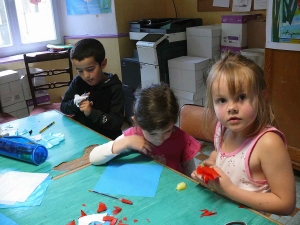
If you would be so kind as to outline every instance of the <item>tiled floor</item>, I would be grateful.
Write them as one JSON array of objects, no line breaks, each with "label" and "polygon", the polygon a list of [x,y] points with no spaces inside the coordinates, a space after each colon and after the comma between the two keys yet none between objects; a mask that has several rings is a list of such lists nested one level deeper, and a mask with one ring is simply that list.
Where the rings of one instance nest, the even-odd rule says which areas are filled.
[{"label": "tiled floor", "polygon": [[[291,216],[280,216],[273,214],[266,215],[273,219],[279,222],[280,223],[287,225],[299,225],[300,223],[300,172],[298,171],[294,171],[295,175],[296,185],[297,196],[296,197],[296,208],[294,212]],[[195,158],[195,160],[196,166],[204,160],[207,159],[211,152],[214,148],[212,143],[203,143],[202,146],[202,152],[197,154]]]}]

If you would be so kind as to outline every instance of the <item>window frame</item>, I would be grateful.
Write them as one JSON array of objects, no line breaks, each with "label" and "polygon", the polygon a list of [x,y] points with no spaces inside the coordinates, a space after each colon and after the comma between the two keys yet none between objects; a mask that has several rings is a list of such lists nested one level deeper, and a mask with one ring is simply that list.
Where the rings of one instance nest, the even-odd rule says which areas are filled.
[{"label": "window frame", "polygon": [[7,17],[10,29],[11,34],[12,46],[0,47],[0,58],[12,56],[26,53],[35,52],[46,51],[47,49],[46,44],[59,44],[63,43],[62,33],[60,25],[59,16],[58,4],[57,0],[51,0],[52,2],[53,14],[54,18],[55,28],[57,38],[56,40],[26,44],[22,44],[17,15],[15,4],[15,0],[3,0],[6,8]]}]

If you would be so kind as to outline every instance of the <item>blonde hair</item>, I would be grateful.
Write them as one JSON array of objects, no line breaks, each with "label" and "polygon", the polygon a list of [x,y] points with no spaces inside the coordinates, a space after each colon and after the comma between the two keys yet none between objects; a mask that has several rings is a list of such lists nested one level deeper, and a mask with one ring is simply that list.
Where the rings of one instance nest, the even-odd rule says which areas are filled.
[{"label": "blonde hair", "polygon": [[212,87],[215,82],[219,83],[221,79],[227,83],[230,95],[233,96],[235,95],[245,88],[248,94],[249,92],[250,98],[258,97],[258,108],[257,117],[255,121],[256,125],[256,129],[248,136],[252,136],[258,133],[265,128],[266,125],[272,125],[274,121],[274,116],[272,108],[266,92],[267,86],[264,77],[264,73],[262,69],[253,61],[239,54],[235,54],[231,52],[227,52],[222,55],[221,59],[214,64],[210,70],[208,76],[206,80],[207,89],[206,96],[206,105],[204,113],[204,128],[208,128],[215,115],[212,96]]}]

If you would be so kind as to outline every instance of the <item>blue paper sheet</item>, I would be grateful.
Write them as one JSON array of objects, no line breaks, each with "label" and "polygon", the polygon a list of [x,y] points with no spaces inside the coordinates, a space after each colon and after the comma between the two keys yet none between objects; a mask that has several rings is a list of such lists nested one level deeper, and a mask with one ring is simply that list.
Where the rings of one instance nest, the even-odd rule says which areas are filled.
[{"label": "blue paper sheet", "polygon": [[1,225],[19,225],[17,223],[12,220],[8,217],[1,213],[0,214],[0,219]]},{"label": "blue paper sheet", "polygon": [[155,196],[159,180],[163,167],[160,165],[138,164],[134,163],[135,164],[128,163],[124,164],[116,163],[110,163],[107,167],[102,176],[101,176],[93,190],[100,192],[114,195],[115,194],[125,195],[130,196],[136,196],[153,197]]}]

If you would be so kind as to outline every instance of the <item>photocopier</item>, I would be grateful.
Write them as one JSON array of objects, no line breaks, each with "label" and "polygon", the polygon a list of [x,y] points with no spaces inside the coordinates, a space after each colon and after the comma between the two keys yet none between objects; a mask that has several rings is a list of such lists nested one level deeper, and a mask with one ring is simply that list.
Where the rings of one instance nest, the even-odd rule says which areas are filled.
[{"label": "photocopier", "polygon": [[202,25],[202,19],[198,18],[187,19],[181,18],[153,18],[149,19],[144,19],[130,22],[130,31],[129,35],[130,39],[136,41],[137,53],[134,58],[125,58],[121,59],[121,64],[123,88],[125,97],[125,117],[128,122],[131,123],[132,109],[134,98],[133,92],[139,87],[145,87],[148,85],[155,83],[164,82],[169,83],[168,60],[182,56],[187,55],[186,29],[187,27],[200,26]]},{"label": "photocopier", "polygon": [[183,18],[165,18],[161,19],[146,19],[138,21],[130,21],[130,40],[137,40],[136,45],[140,67],[141,79],[141,86],[144,87],[153,83],[158,83],[161,81],[165,82],[169,84],[168,60],[182,56],[187,55],[186,28],[189,27],[202,25],[202,19],[198,18],[185,19]]}]

